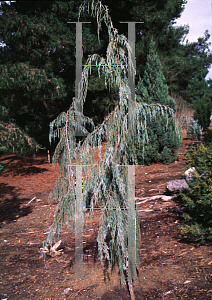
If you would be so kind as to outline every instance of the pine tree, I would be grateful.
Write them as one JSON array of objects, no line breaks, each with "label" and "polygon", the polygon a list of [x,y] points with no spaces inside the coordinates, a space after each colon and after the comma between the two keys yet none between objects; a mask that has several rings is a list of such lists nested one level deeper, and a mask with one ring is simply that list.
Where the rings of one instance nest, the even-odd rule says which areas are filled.
[{"label": "pine tree", "polygon": [[[55,118],[62,111],[68,109],[70,100],[74,96],[75,88],[75,27],[71,28],[67,21],[77,19],[78,8],[82,2],[79,0],[65,2],[57,1],[45,1],[41,2],[37,1],[30,2],[14,1],[9,4],[7,1],[1,2],[1,20],[0,24],[1,40],[5,45],[0,48],[0,101],[9,111],[9,115],[18,126],[28,134],[44,145],[48,145],[48,128],[49,122]],[[88,26],[84,26],[83,31],[83,38],[84,52],[93,50],[93,45],[96,45],[94,49],[100,47],[96,36],[90,33]]]},{"label": "pine tree", "polygon": [[[1,20],[0,25],[1,41],[7,45],[0,48],[0,65],[10,65],[9,73],[5,74],[2,68],[0,74],[0,100],[10,111],[10,115],[18,126],[36,139],[39,143],[48,142],[48,125],[60,112],[68,109],[70,100],[74,96],[75,88],[75,32],[74,25],[67,24],[67,20],[76,20],[81,0],[59,1],[32,1],[27,3],[23,1],[12,1],[9,6],[7,1],[1,1]],[[184,97],[187,101],[192,102],[202,89],[202,85],[205,80],[200,80],[199,73],[205,77],[212,61],[212,57],[208,41],[208,34],[197,42],[185,45],[181,44],[189,30],[186,26],[174,28],[174,20],[179,17],[184,8],[185,0],[151,0],[145,1],[136,0],[132,1],[128,0],[105,0],[104,3],[109,7],[110,14],[120,32],[127,36],[127,25],[118,22],[129,19],[133,21],[138,21],[142,18],[143,24],[136,24],[136,47],[137,75],[143,77],[151,35],[157,43],[158,52],[162,66],[162,70],[167,82],[170,91],[175,91]],[[96,124],[100,124],[107,113],[118,104],[118,94],[115,90],[110,92],[104,88],[104,79],[100,78],[98,83],[92,73],[90,78],[87,96],[84,109],[86,115],[93,118]],[[83,25],[83,49],[84,57],[91,53],[105,54],[107,49],[107,27],[103,24],[99,44],[96,35],[96,24],[87,13],[87,7],[82,13],[84,21],[92,21],[92,23]],[[24,63],[29,69],[42,70],[45,74],[48,84],[42,82],[44,77],[36,78],[35,84],[30,86],[30,73],[26,81],[24,76],[26,69],[20,67],[21,78],[13,75],[18,63]],[[10,74],[8,83],[3,77]],[[53,84],[56,77],[58,84]],[[87,60],[83,58],[83,65]],[[207,87],[210,92],[211,87]]]},{"label": "pine tree", "polygon": [[[177,155],[176,151],[179,147],[181,141],[179,131],[176,134],[176,126],[174,118],[169,118],[167,123],[167,117],[163,115],[159,116],[157,115],[155,120],[148,116],[147,117],[147,130],[149,141],[146,145],[142,140],[142,135],[136,138],[138,162],[147,165],[158,162],[168,164],[174,161]],[[160,61],[155,49],[155,44],[152,38],[149,49],[150,47],[143,79],[142,81],[140,77],[136,90],[137,102],[149,104],[157,103],[168,106],[175,112],[176,110],[176,104],[173,98],[168,95],[168,87],[165,81],[165,78],[162,72]],[[138,141],[140,138],[140,148],[138,145]],[[145,155],[141,152],[143,148]]]},{"label": "pine tree", "polygon": [[206,29],[204,36],[200,38],[195,42],[189,43],[188,40],[184,43],[189,30],[188,26],[183,29],[182,27],[176,27],[171,25],[165,30],[158,43],[158,52],[162,65],[163,72],[170,90],[171,91],[176,93],[189,103],[193,103],[197,97],[202,95],[205,90],[211,91],[211,87],[208,86],[208,80],[205,79],[212,62],[212,54],[210,48],[209,41],[210,35]]},{"label": "pine tree", "polygon": [[13,123],[5,123],[1,121],[0,122],[0,151],[4,152],[5,153],[15,153],[18,155],[24,154],[28,152],[33,152],[33,151],[37,152],[41,147],[34,139],[30,137],[15,124]]},{"label": "pine tree", "polygon": [[[0,105],[0,155],[5,154],[11,153],[15,153],[18,155],[23,155],[23,154],[36,152],[41,149],[42,149],[40,145],[31,137],[25,132],[18,127],[11,119],[9,115],[9,111],[6,107],[1,104]],[[3,168],[3,167],[0,163],[0,172]]]},{"label": "pine tree", "polygon": [[[13,123],[7,123],[3,122],[0,118],[0,155],[8,153],[15,153],[18,155],[24,155],[22,154],[37,152],[39,148],[40,149],[43,149],[34,139],[29,136],[15,124]],[[3,167],[0,163],[0,172],[3,168]]]},{"label": "pine tree", "polygon": [[[1,20],[0,24],[1,42],[5,44],[4,47],[0,47],[0,101],[9,111],[9,115],[19,127],[33,137],[40,143],[46,146],[48,145],[48,125],[50,121],[57,117],[60,112],[69,108],[70,102],[75,93],[75,65],[76,61],[75,54],[75,25],[66,23],[72,20],[77,20],[78,10],[82,0],[62,1],[54,1],[33,1],[28,3],[21,1],[14,1],[9,4],[7,1],[1,2]],[[87,116],[93,117],[93,119],[96,123],[104,117],[104,112],[110,111],[110,106],[112,102],[114,107],[117,103],[117,92],[113,97],[104,86],[104,81],[101,77],[98,83],[95,78],[91,78],[88,89],[88,98],[84,107]],[[105,53],[101,50],[105,41],[101,39],[99,44],[96,34],[95,21],[94,24],[83,24],[83,56],[86,57],[90,53]],[[85,21],[89,21],[86,14],[82,12]],[[84,57],[82,63],[87,63]]]},{"label": "pine tree", "polygon": [[[129,268],[133,277],[126,276],[128,265],[127,241],[128,237],[127,228],[128,213],[126,209],[128,205],[128,184],[129,175],[124,165],[137,165],[137,160],[133,143],[133,137],[128,130],[128,101],[132,101],[129,91],[127,74],[124,69],[112,66],[128,64],[128,71],[134,70],[131,58],[127,58],[130,47],[126,37],[118,34],[108,13],[108,9],[98,0],[86,1],[90,7],[92,16],[97,19],[98,29],[103,20],[107,27],[109,38],[106,58],[96,54],[89,55],[87,62],[83,70],[82,79],[79,89],[80,93],[79,97],[80,101],[85,102],[88,84],[88,75],[92,64],[98,64],[99,74],[103,73],[105,78],[105,85],[110,88],[114,84],[119,92],[119,103],[111,113],[104,119],[103,123],[97,127],[82,141],[77,144],[74,135],[77,124],[75,120],[76,114],[81,120],[81,124],[88,122],[92,125],[92,121],[76,110],[75,99],[68,111],[60,114],[50,125],[50,140],[59,137],[59,141],[53,157],[53,163],[60,163],[60,173],[53,193],[58,202],[53,224],[50,229],[46,242],[51,244],[55,233],[59,233],[66,224],[74,225],[75,217],[75,194],[77,190],[75,183],[75,169],[74,158],[78,164],[83,165],[83,203],[91,193],[89,213],[93,212],[94,207],[102,207],[97,240],[100,262],[106,260],[111,268],[115,263],[115,257],[117,261],[122,285],[128,281],[133,300],[132,281],[136,276],[135,269],[138,265],[138,242],[136,246],[135,262],[129,261]],[[142,133],[144,142],[148,142],[147,125],[146,118],[151,116],[157,123],[157,116],[166,115],[166,121],[173,117],[173,109],[167,106],[155,103],[154,104],[138,103],[134,102],[131,111],[134,122],[135,135]],[[95,165],[93,147],[98,146],[101,153],[101,141],[104,136],[109,136],[109,141],[105,154],[98,166]],[[139,224],[138,215],[134,209],[130,219]],[[136,226],[136,241],[138,241],[139,233],[139,226]]]}]

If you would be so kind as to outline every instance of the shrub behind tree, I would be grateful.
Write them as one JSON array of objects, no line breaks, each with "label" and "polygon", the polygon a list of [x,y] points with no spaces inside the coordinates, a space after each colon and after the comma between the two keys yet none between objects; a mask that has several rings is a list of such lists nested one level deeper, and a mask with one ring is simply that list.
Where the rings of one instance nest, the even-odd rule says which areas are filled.
[{"label": "shrub behind tree", "polygon": [[211,114],[212,104],[209,97],[205,94],[196,102],[195,107],[194,119],[197,120],[198,120],[199,126],[200,124],[203,128],[203,130],[205,130],[209,127],[210,123],[210,118]]},{"label": "shrub behind tree", "polygon": [[[148,144],[144,143],[142,135],[135,138],[135,143],[137,146],[137,155],[139,163],[146,165],[159,162],[165,164],[169,164],[175,160],[177,154],[176,151],[179,148],[181,141],[179,128],[176,132],[176,127],[175,120],[171,117],[167,120],[165,116],[158,116],[154,119],[147,115],[147,130],[149,142]],[[168,95],[168,87],[165,82],[165,78],[162,72],[159,58],[155,50],[155,44],[153,40],[151,40],[149,53],[147,58],[147,62],[143,80],[139,80],[136,90],[137,101],[149,104],[157,103],[171,107],[175,113],[176,110],[176,104],[173,98]],[[139,138],[141,147],[138,144]],[[143,148],[145,155],[143,155],[142,150]]]}]

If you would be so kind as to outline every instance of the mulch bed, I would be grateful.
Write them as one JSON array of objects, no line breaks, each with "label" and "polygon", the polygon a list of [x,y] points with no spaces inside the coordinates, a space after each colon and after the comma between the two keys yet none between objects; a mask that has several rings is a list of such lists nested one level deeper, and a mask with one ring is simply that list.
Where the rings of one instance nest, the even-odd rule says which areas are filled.
[{"label": "mulch bed", "polygon": [[[117,267],[114,268],[112,275],[102,268],[99,261],[96,240],[98,225],[98,219],[100,212],[96,211],[92,220],[85,218],[83,235],[84,249],[83,279],[75,278],[75,236],[65,227],[58,239],[56,235],[56,241],[62,239],[63,254],[59,256],[48,256],[44,260],[40,249],[53,219],[57,202],[48,203],[48,196],[54,187],[59,171],[59,166],[48,163],[46,153],[35,157],[18,158],[14,155],[1,155],[0,162],[5,167],[0,174],[0,230],[1,236],[0,245],[1,251],[0,272],[0,293],[1,299],[29,299],[130,299],[127,288],[121,289]],[[164,201],[159,199],[138,204],[141,234],[139,275],[134,285],[136,299],[212,299],[212,253],[211,244],[201,245],[183,240],[178,226],[184,222],[178,212],[181,203],[174,200]],[[136,168],[136,197],[144,197],[165,194],[167,181],[181,178],[185,167],[184,151],[191,141],[184,140],[179,150],[178,161],[169,165],[154,165]]]}]

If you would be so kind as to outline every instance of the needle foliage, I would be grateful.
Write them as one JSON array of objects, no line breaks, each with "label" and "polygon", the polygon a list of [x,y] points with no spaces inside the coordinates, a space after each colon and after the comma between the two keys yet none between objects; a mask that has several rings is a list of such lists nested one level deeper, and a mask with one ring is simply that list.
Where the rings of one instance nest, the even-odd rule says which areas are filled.
[{"label": "needle foliage", "polygon": [[[122,285],[126,282],[126,271],[128,267],[128,233],[127,226],[130,218],[139,225],[138,214],[128,215],[128,190],[128,182],[133,180],[128,175],[126,166],[138,164],[134,143],[134,136],[142,134],[143,142],[148,143],[147,118],[151,118],[157,121],[157,116],[166,116],[166,129],[170,118],[174,118],[173,111],[170,107],[156,103],[149,104],[133,102],[128,84],[126,65],[128,65],[128,72],[134,72],[135,68],[130,57],[126,57],[131,51],[127,38],[123,35],[119,35],[108,13],[108,8],[98,0],[83,2],[80,12],[88,2],[89,12],[97,20],[98,28],[98,37],[102,21],[107,26],[109,39],[105,58],[96,54],[89,55],[82,73],[82,79],[79,86],[79,99],[74,98],[69,110],[60,114],[50,125],[50,139],[59,138],[59,142],[54,152],[53,163],[60,163],[60,173],[53,193],[58,203],[53,223],[50,229],[46,242],[51,244],[55,233],[60,233],[63,227],[67,225],[74,225],[75,215],[75,195],[76,191],[75,180],[75,172],[76,164],[83,165],[83,210],[86,211],[86,199],[89,199],[89,211],[91,215],[95,207],[103,208],[100,215],[99,228],[97,237],[99,257],[102,263],[106,260],[111,269],[117,260]],[[89,73],[95,63],[98,70],[99,77],[103,74],[105,81],[105,85],[109,90],[113,85],[118,89],[119,103],[115,108],[104,120],[101,124],[90,132],[85,139],[76,144],[75,129],[78,124],[84,124],[89,123],[92,127],[92,121],[76,110],[76,101],[85,102],[88,84]],[[129,265],[132,274],[136,274],[135,269],[139,265],[138,255],[139,245],[138,241],[139,235],[139,226],[136,226],[136,247],[135,261]],[[108,137],[108,144],[103,158],[101,158],[101,143],[104,137]],[[94,146],[98,146],[100,159],[98,165],[94,159]],[[132,124],[128,124],[128,114],[132,115]],[[127,107],[131,100],[131,109]]]}]

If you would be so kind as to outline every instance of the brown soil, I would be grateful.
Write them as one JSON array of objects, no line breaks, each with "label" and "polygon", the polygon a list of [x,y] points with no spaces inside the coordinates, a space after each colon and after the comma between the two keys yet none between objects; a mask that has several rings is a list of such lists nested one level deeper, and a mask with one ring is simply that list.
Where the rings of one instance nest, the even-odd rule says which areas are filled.
[{"label": "brown soil", "polygon": [[[58,165],[54,166],[48,163],[46,155],[39,155],[35,157],[18,158],[14,155],[5,155],[0,158],[0,163],[4,165],[4,169],[0,174],[0,228],[1,236],[0,245],[1,249],[0,276],[0,299],[24,300],[33,299],[103,299],[121,299],[130,299],[127,288],[121,289],[117,267],[111,274],[104,272],[98,258],[96,239],[99,211],[95,212],[92,223],[88,217],[84,223],[84,258],[83,270],[84,278],[74,278],[75,274],[74,258],[75,254],[75,236],[65,228],[57,240],[62,239],[63,254],[59,256],[47,256],[44,261],[41,252],[42,243],[51,224],[56,207],[56,203],[48,203],[48,196],[54,187],[59,171]],[[134,287],[136,300],[143,299],[212,299],[212,250],[210,245],[200,245],[183,240],[178,227],[184,222],[179,213],[181,204],[175,200],[165,201],[159,200],[145,201],[137,205],[140,219],[141,238],[140,249],[140,262],[138,279],[134,283]],[[185,167],[184,152],[190,141],[184,140],[179,150],[178,161],[169,165],[154,165],[143,167],[137,167],[136,180],[136,194],[137,198],[161,194],[165,194],[167,181],[181,178]]]}]

